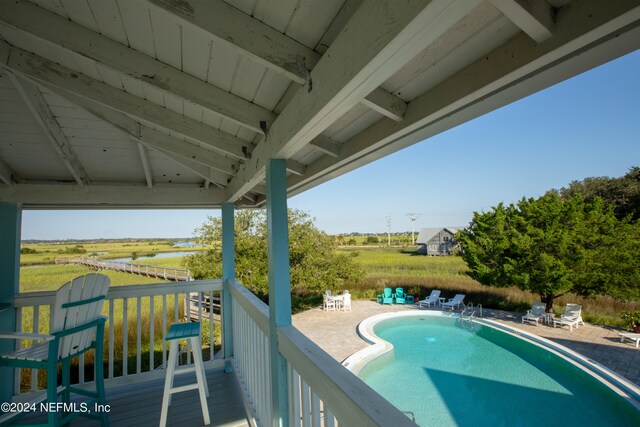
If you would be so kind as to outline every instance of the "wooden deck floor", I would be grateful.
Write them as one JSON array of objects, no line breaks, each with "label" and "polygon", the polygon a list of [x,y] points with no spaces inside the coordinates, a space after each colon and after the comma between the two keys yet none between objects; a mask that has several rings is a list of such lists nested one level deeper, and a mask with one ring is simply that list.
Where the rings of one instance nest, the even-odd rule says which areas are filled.
[{"label": "wooden deck floor", "polygon": [[[109,415],[110,425],[115,427],[126,426],[146,427],[151,426],[155,427],[159,424],[164,382],[163,378],[117,387],[107,388],[107,401],[111,408]],[[227,427],[248,426],[245,415],[240,389],[233,374],[225,374],[220,368],[207,370],[206,374],[208,381],[210,393],[208,400],[212,426],[223,426]],[[198,395],[196,389],[174,395],[169,409],[167,425],[185,427],[204,425]],[[99,426],[99,422],[86,418],[78,417],[69,424],[74,427],[80,427]],[[191,381],[190,375],[185,374],[176,377],[174,385],[180,385]],[[32,417],[28,422],[35,422]]]}]

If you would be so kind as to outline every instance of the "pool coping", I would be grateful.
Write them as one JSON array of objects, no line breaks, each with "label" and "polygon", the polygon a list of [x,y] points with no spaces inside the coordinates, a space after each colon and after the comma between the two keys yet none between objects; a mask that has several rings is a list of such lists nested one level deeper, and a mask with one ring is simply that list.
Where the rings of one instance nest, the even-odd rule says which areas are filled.
[{"label": "pool coping", "polygon": [[[473,323],[482,324],[499,330],[522,339],[547,350],[566,360],[598,380],[640,411],[640,387],[605,366],[574,351],[550,340],[520,329],[484,318],[472,317]],[[373,329],[377,323],[393,318],[416,316],[423,317],[431,316],[461,318],[460,313],[437,311],[407,311],[384,313],[372,316],[362,321],[358,326],[357,331],[360,337],[371,345],[353,354],[344,360],[342,364],[356,375],[372,360],[392,350],[394,345],[376,336]]]}]

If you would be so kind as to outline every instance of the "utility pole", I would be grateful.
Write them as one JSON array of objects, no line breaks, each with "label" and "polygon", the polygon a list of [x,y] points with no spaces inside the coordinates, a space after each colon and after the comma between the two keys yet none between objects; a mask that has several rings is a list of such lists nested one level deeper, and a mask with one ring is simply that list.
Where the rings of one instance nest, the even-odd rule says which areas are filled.
[{"label": "utility pole", "polygon": [[415,245],[414,230],[414,226],[415,220],[421,215],[413,213],[411,213],[407,214],[407,215],[411,221],[412,229],[411,228],[412,241],[412,245]]},{"label": "utility pole", "polygon": [[390,235],[391,225],[391,217],[392,216],[388,215],[386,217],[387,222],[388,234],[388,245],[390,248],[391,244],[391,239]]}]

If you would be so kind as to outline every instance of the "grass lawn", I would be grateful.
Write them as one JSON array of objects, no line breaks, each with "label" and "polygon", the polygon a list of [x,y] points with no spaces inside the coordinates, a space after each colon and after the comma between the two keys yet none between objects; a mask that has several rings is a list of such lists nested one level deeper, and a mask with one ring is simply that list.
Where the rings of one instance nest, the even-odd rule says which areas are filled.
[{"label": "grass lawn", "polygon": [[[465,301],[484,305],[482,307],[523,312],[530,308],[532,303],[540,300],[537,295],[514,288],[501,288],[481,285],[466,275],[468,268],[460,257],[453,256],[433,257],[416,254],[412,249],[386,248],[359,248],[357,249],[338,249],[342,252],[357,251],[359,255],[354,259],[366,270],[366,276],[361,282],[349,285],[349,290],[355,298],[366,299],[374,299],[386,287],[403,287],[408,294],[423,298],[427,296],[432,289],[441,289],[443,297],[449,298],[458,292],[466,295]],[[566,303],[576,303],[582,305],[584,320],[591,323],[622,327],[621,312],[640,308],[640,302],[621,302],[609,297],[584,298],[569,294],[554,300],[554,312],[559,313],[563,312]]]}]

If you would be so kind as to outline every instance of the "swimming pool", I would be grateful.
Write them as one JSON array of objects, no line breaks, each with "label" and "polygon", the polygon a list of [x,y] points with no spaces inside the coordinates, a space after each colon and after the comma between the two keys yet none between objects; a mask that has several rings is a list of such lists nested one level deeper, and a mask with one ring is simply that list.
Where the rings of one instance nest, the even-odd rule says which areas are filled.
[{"label": "swimming pool", "polygon": [[[393,346],[393,350],[371,359],[372,353],[345,362],[370,386],[401,410],[414,413],[418,425],[529,426],[553,425],[572,426],[640,426],[640,411],[625,399],[581,368],[557,354],[528,341],[490,326],[488,322],[463,328],[458,317],[419,314],[393,318],[371,323],[368,330]],[[390,348],[388,344],[380,343],[377,352]]]}]

